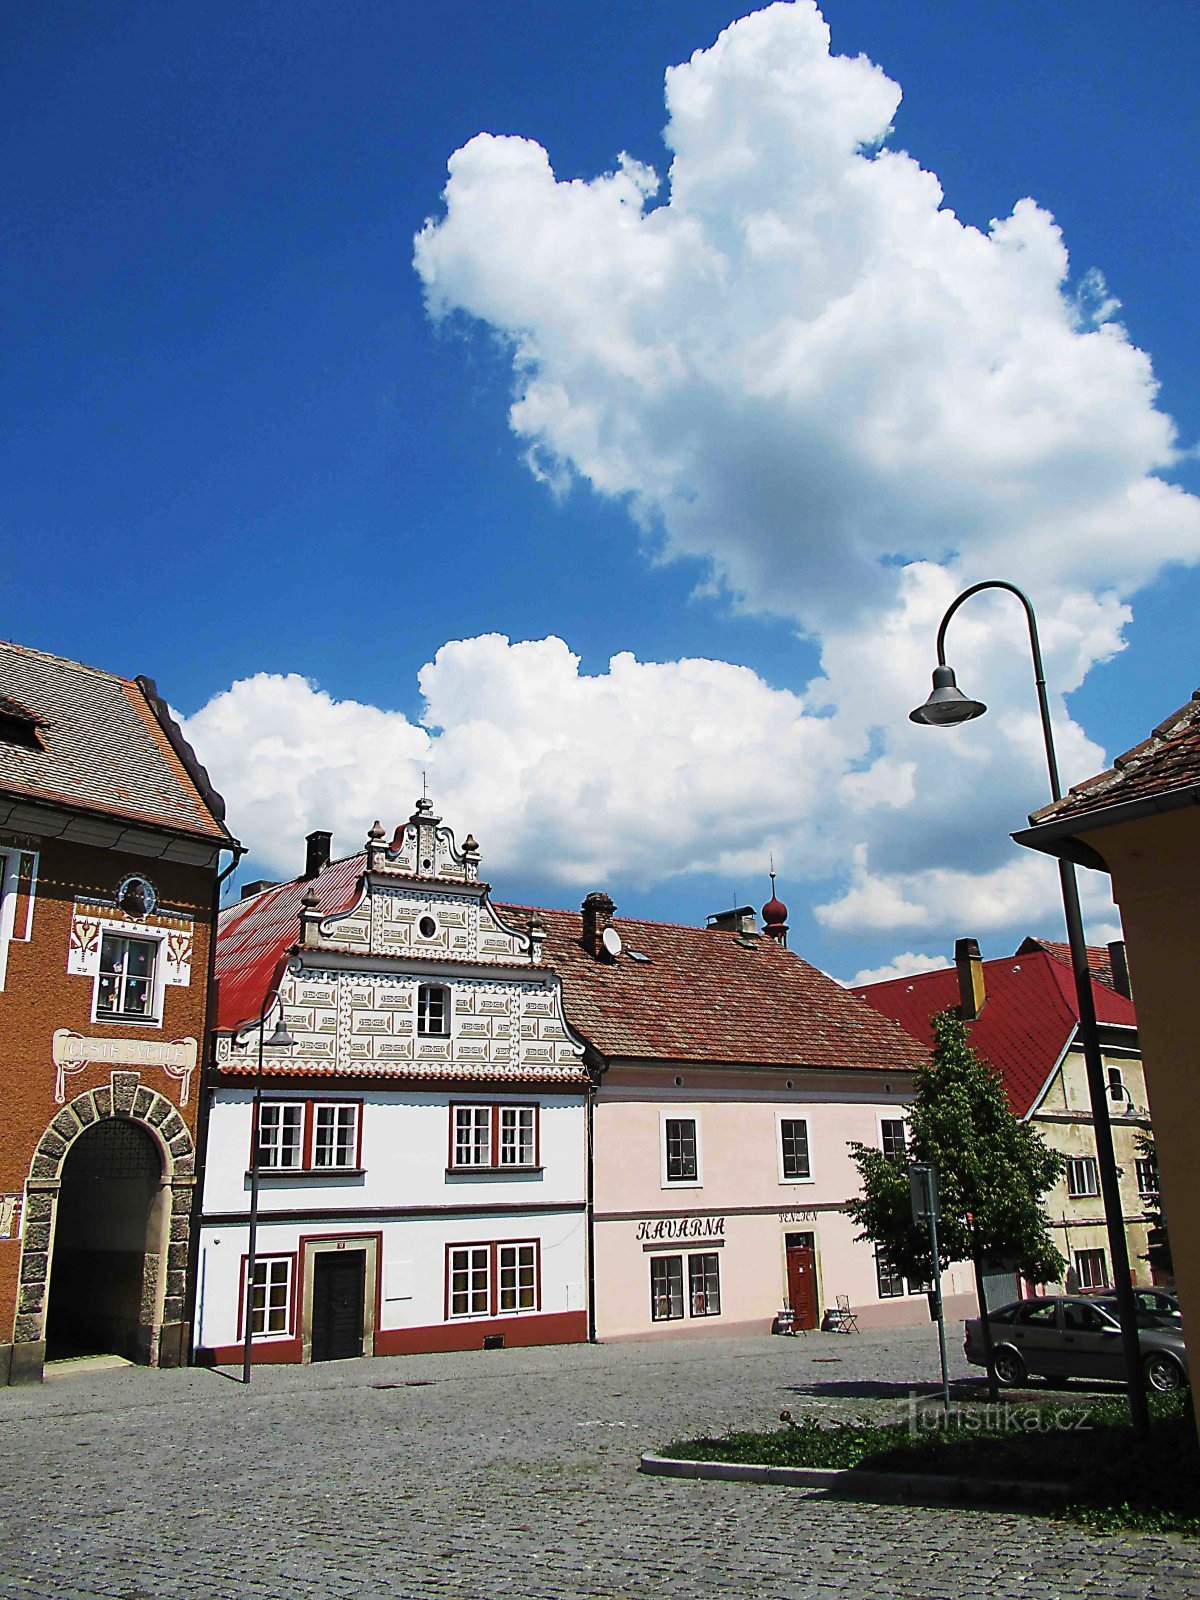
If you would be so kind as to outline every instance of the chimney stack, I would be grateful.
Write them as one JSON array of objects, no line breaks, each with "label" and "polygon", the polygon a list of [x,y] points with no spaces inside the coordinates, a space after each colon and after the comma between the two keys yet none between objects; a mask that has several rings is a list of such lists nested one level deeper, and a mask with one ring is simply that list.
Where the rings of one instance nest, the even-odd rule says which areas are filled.
[{"label": "chimney stack", "polygon": [[1131,980],[1124,939],[1110,942],[1107,946],[1111,964],[1113,987],[1128,999],[1133,1000]]},{"label": "chimney stack", "polygon": [[306,864],[304,876],[309,879],[316,877],[329,862],[331,854],[332,833],[328,831],[315,830],[306,836]]},{"label": "chimney stack", "polygon": [[589,954],[598,960],[603,952],[602,938],[605,930],[611,926],[615,904],[605,892],[593,891],[582,902],[582,944]]},{"label": "chimney stack", "polygon": [[957,970],[960,1001],[959,1014],[963,1021],[972,1021],[978,1018],[986,1002],[985,985],[982,960],[977,941],[973,938],[959,938],[955,945],[955,965]]}]

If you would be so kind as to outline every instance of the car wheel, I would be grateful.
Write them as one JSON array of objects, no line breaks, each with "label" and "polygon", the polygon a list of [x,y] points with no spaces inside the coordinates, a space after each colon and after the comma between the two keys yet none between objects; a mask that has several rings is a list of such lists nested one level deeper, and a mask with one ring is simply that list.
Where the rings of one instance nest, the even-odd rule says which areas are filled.
[{"label": "car wheel", "polygon": [[993,1368],[998,1381],[1006,1387],[1015,1387],[1024,1382],[1027,1376],[1025,1364],[1018,1352],[1010,1348],[1000,1348],[993,1353]]},{"label": "car wheel", "polygon": [[1156,1352],[1146,1359],[1144,1366],[1147,1383],[1151,1389],[1160,1394],[1168,1394],[1178,1392],[1187,1386],[1187,1378],[1180,1364],[1170,1355]]}]

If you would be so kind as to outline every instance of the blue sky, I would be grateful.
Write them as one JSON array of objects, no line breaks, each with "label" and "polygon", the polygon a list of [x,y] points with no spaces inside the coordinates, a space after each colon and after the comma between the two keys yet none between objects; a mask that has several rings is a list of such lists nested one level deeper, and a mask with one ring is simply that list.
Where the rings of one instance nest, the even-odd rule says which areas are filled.
[{"label": "blue sky", "polygon": [[[1140,737],[1200,683],[1194,623],[1200,593],[1191,528],[1104,519],[1106,547],[1090,580],[1085,448],[1066,444],[1026,525],[987,531],[973,557],[920,531],[952,523],[961,495],[927,505],[915,475],[867,474],[849,439],[879,419],[838,411],[846,457],[828,486],[810,464],[795,514],[817,532],[792,547],[779,501],[763,510],[763,539],[737,544],[733,477],[689,498],[679,442],[622,390],[612,350],[585,359],[587,312],[554,292],[592,269],[587,233],[561,237],[551,263],[537,227],[567,191],[538,191],[522,223],[490,155],[471,170],[497,207],[443,229],[447,160],[480,132],[537,142],[561,180],[601,180],[623,152],[665,177],[663,70],[711,47],[739,10],[709,3],[464,5],[438,13],[390,4],[39,5],[10,0],[0,85],[7,163],[1,527],[7,561],[0,625],[6,636],[129,673],[149,672],[186,716],[260,870],[284,871],[304,826],[334,825],[346,850],[359,817],[398,820],[422,766],[451,822],[480,836],[499,896],[572,904],[587,887],[609,886],[623,911],[692,921],[738,897],[766,898],[766,853],[775,850],[798,948],[842,977],[977,931],[996,954],[1048,920],[1054,899],[1004,879],[1005,834],[1043,794],[1027,727],[995,728],[985,770],[960,775],[935,804],[936,774],[904,786],[912,752],[829,665],[887,630],[821,552],[821,507],[848,501],[908,530],[894,550],[871,544],[878,569],[924,560],[968,581],[1000,559],[1062,629],[1061,676],[1072,682],[1063,767],[1076,780]],[[1193,453],[1200,431],[1194,274],[1197,37],[1189,6],[827,2],[834,55],[867,57],[904,91],[885,143],[938,176],[948,209],[983,233],[1026,195],[1053,216],[1071,258],[1065,295],[1098,269],[1130,346],[1147,354],[1159,390],[1121,376],[1094,436],[1136,434],[1157,405]],[[546,724],[589,720],[573,676],[603,682],[608,716],[643,707],[647,726],[628,747],[600,726],[576,789]],[[828,456],[831,440],[802,407],[755,433],[764,456],[753,480],[790,493],[787,462]],[[461,650],[434,674],[432,703],[454,735],[422,748],[420,671],[446,644],[496,634],[522,642],[558,636],[576,656]],[[302,693],[212,704],[236,682],[289,673],[362,713],[312,722]],[[610,685],[609,658],[628,651],[640,663],[711,659],[745,675],[681,676]],[[563,380],[565,414],[517,435],[508,416],[514,393]],[[700,354],[684,351],[701,457],[720,453],[728,419],[705,441]],[[1019,717],[1027,687],[1020,663],[972,690]],[[1018,442],[992,500],[1027,494],[1037,452]],[[1196,493],[1200,462],[1159,452],[1148,474]],[[726,61],[718,88],[769,139],[746,83]],[[720,153],[715,119],[691,134],[693,171],[712,173]],[[413,271],[413,237],[432,216],[438,283]],[[762,214],[787,156],[774,147],[752,176]],[[875,798],[830,804],[831,786],[875,769]],[[931,657],[935,585],[906,621]],[[638,461],[615,460],[611,436],[624,418],[637,433]],[[961,878],[924,894],[940,850]],[[712,707],[713,734],[688,758],[688,732]],[[1030,407],[1074,404],[1030,377]],[[1073,557],[1043,568],[1035,551],[1063,537]],[[704,216],[721,237],[723,192],[710,185]],[[824,652],[833,703],[811,689]],[[531,441],[559,493],[525,465]],[[811,723],[832,708],[836,751]],[[1146,549],[1126,565],[1112,551],[1121,539]],[[392,740],[390,760],[373,766],[366,746]],[[1079,595],[1109,609],[1079,623]],[[747,279],[729,295],[776,292]],[[511,353],[528,321],[524,367]],[[645,213],[669,203],[664,181]],[[596,439],[573,443],[599,414]]]}]

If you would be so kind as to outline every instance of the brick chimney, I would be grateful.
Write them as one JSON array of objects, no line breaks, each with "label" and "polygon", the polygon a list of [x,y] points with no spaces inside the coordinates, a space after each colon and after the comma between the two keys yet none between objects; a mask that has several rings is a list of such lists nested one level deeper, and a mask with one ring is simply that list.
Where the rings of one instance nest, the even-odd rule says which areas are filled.
[{"label": "brick chimney", "polygon": [[315,878],[329,862],[331,854],[332,833],[328,831],[315,830],[306,836],[306,863],[304,878]]},{"label": "brick chimney", "polygon": [[1131,980],[1127,957],[1125,940],[1111,941],[1107,946],[1111,964],[1113,987],[1128,999],[1133,1000]]},{"label": "brick chimney", "polygon": [[597,960],[603,955],[602,941],[605,930],[611,926],[615,905],[611,898],[603,891],[592,891],[582,902],[582,945]]},{"label": "brick chimney", "polygon": [[959,994],[959,1014],[963,1021],[972,1021],[978,1018],[986,1002],[985,984],[982,960],[977,941],[973,938],[959,938],[955,945],[955,965],[957,970]]}]

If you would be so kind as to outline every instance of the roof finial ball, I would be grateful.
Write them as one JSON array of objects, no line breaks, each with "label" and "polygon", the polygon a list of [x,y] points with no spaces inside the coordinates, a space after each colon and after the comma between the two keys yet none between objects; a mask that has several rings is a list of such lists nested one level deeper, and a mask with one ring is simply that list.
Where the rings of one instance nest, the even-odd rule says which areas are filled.
[{"label": "roof finial ball", "polygon": [[787,907],[777,896],[775,890],[775,874],[772,869],[769,874],[771,882],[772,896],[762,908],[765,935],[778,941],[783,948],[787,948]]}]

